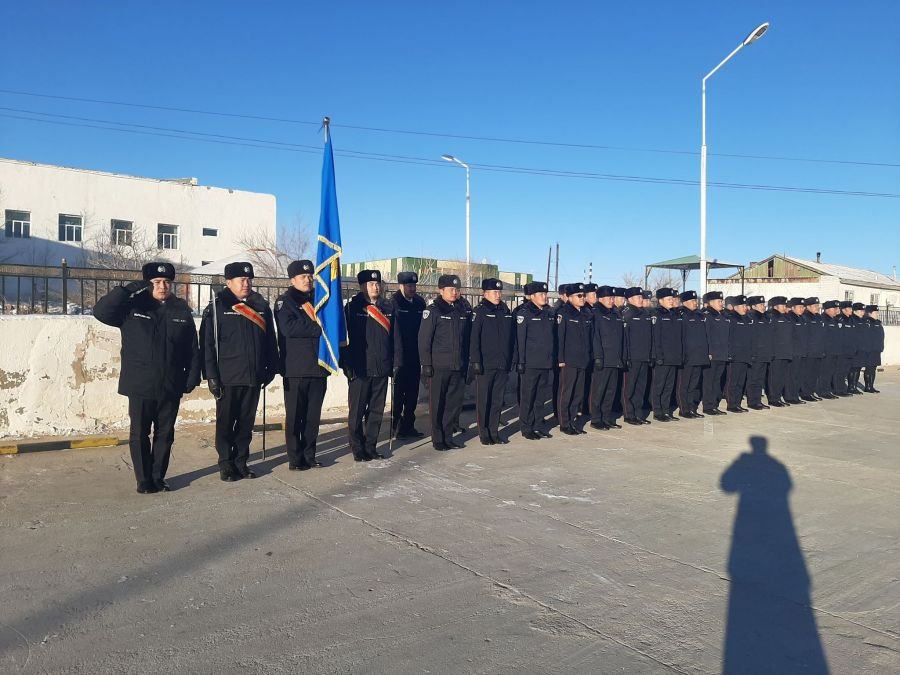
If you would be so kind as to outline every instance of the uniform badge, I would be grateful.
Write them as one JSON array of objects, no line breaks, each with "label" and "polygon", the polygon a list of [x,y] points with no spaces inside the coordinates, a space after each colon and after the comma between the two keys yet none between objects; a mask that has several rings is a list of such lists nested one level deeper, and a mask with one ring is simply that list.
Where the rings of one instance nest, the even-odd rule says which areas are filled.
[{"label": "uniform badge", "polygon": [[249,266],[244,266],[243,271],[248,274],[249,274],[251,270]]},{"label": "uniform badge", "polygon": [[558,314],[557,315],[557,323],[560,324],[562,323],[563,319],[562,315]]},{"label": "uniform badge", "polygon": [[428,318],[430,314],[430,310],[427,309],[423,311],[422,316],[423,319],[427,319]]},{"label": "uniform badge", "polygon": [[161,265],[160,264],[157,268],[157,271],[160,273],[164,273],[166,270],[165,266]]},{"label": "uniform badge", "polygon": [[371,277],[373,280],[377,280],[378,276],[377,272],[373,272],[371,275]]},{"label": "uniform badge", "polygon": [[283,305],[283,301],[282,300],[278,300],[275,305],[275,311],[276,311],[280,310]]},{"label": "uniform badge", "polygon": [[517,323],[522,324],[520,323],[524,323],[525,317],[522,315],[520,314],[516,316]]},{"label": "uniform badge", "polygon": [[651,323],[655,325],[655,324],[657,321],[657,315],[656,317],[655,315],[651,317]]}]

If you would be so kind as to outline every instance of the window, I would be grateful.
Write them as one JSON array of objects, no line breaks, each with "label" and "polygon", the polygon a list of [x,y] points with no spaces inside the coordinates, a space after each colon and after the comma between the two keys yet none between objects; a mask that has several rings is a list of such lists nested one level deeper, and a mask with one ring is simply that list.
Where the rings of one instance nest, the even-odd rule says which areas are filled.
[{"label": "window", "polygon": [[769,260],[767,266],[767,276],[772,279],[775,275],[775,271],[774,258],[773,260]]},{"label": "window", "polygon": [[30,212],[6,210],[5,215],[5,236],[9,238],[30,238]]},{"label": "window", "polygon": [[73,215],[59,214],[58,224],[59,226],[59,233],[58,237],[59,241],[63,241],[82,242],[82,217]]},{"label": "window", "polygon": [[846,301],[850,301],[851,303],[854,299],[854,291],[852,290],[845,290],[844,299]]},{"label": "window", "polygon": [[133,241],[133,223],[130,221],[111,219],[111,244],[119,246],[131,246]]},{"label": "window", "polygon": [[869,304],[878,306],[879,301],[879,294],[877,293],[872,293],[870,296],[870,300]]},{"label": "window", "polygon": [[178,226],[169,224],[158,224],[157,246],[161,249],[178,249]]},{"label": "window", "polygon": [[202,228],[202,236],[207,237],[218,237],[218,228]]}]

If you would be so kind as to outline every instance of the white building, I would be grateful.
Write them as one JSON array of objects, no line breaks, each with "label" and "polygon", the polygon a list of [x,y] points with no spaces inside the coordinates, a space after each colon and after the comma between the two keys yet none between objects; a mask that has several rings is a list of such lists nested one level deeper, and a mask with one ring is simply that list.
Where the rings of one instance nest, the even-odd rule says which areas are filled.
[{"label": "white building", "polygon": [[0,211],[4,216],[4,230],[0,235],[0,262],[45,265],[56,265],[65,257],[70,267],[84,264],[88,250],[114,256],[118,251],[143,249],[150,257],[166,259],[178,265],[192,267],[229,256],[242,249],[239,240],[249,235],[260,235],[274,241],[276,233],[276,200],[274,195],[198,185],[197,178],[165,180],[50,165],[0,158]]}]

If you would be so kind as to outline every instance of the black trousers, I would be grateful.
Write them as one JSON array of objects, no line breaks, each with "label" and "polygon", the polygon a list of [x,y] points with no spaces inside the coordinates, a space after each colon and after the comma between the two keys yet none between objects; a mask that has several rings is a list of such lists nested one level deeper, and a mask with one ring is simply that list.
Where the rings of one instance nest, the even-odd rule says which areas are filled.
[{"label": "black trousers", "polygon": [[850,358],[845,355],[835,356],[832,377],[832,384],[834,393],[848,393],[848,377],[850,366]]},{"label": "black trousers", "polygon": [[615,423],[616,417],[614,410],[619,384],[620,368],[605,367],[598,370],[594,370],[591,377],[591,391],[589,409],[592,423],[603,423],[610,424]]},{"label": "black trousers", "polygon": [[479,433],[482,440],[499,440],[499,429],[500,415],[503,409],[504,395],[509,371],[497,369],[486,370],[482,375],[475,376],[476,402],[476,417]]},{"label": "black trousers", "polygon": [[623,379],[623,401],[624,415],[626,419],[635,418],[641,420],[646,420],[650,412],[647,403],[647,396],[649,380],[649,363],[640,361],[632,363],[631,367],[624,372]]},{"label": "black trousers", "polygon": [[624,412],[624,377],[625,369],[618,369],[618,374],[616,378],[616,391],[613,403],[612,411],[615,419],[623,416]]},{"label": "black trousers", "polygon": [[526,368],[525,373],[521,375],[520,420],[522,432],[535,431],[538,424],[543,422],[543,414],[544,406],[548,397],[548,388],[552,387],[553,369],[540,369]]},{"label": "black trousers", "polygon": [[835,356],[826,356],[820,360],[815,390],[816,393],[821,396],[826,394],[830,394],[834,392],[833,378],[835,363]]},{"label": "black trousers", "polygon": [[723,361],[711,361],[709,366],[703,374],[702,391],[703,410],[716,409],[723,398],[724,388],[723,381],[726,370],[727,362]]},{"label": "black trousers", "polygon": [[222,398],[216,400],[216,431],[215,444],[219,459],[219,467],[223,470],[246,470],[249,456],[249,450],[261,389],[257,386],[224,386]]},{"label": "black trousers", "polygon": [[704,370],[709,366],[699,365],[686,365],[679,370],[677,377],[677,389],[678,405],[681,413],[692,412],[696,412],[701,401],[701,381]]},{"label": "black trousers", "polygon": [[560,367],[554,366],[552,374],[552,397],[551,399],[553,412],[555,416],[559,417],[559,393],[560,371]]},{"label": "black trousers", "polygon": [[767,391],[767,398],[769,402],[776,401],[780,401],[787,396],[787,383],[790,371],[791,360],[783,359],[774,359],[771,363],[769,367]]},{"label": "black trousers", "polygon": [[769,362],[757,361],[751,364],[747,379],[747,400],[749,405],[762,405],[762,393],[765,386],[766,378],[769,366]]},{"label": "black trousers", "polygon": [[593,375],[593,367],[591,363],[584,371],[584,379],[583,396],[579,408],[580,412],[585,415],[590,415],[590,404],[591,386]]},{"label": "black trousers", "polygon": [[355,457],[375,456],[376,448],[384,411],[388,382],[388,377],[357,377],[348,383],[348,399],[349,407],[348,420],[349,442],[351,451]]},{"label": "black trousers", "polygon": [[653,369],[653,375],[651,397],[651,404],[654,415],[672,414],[673,410],[672,401],[678,367],[673,365],[655,365]]},{"label": "black trousers", "polygon": [[742,362],[733,362],[728,363],[726,382],[726,399],[728,407],[738,407],[741,405],[747,380],[750,364]]},{"label": "black trousers", "polygon": [[804,371],[805,369],[804,386],[801,393],[809,396],[819,393],[819,378],[823,365],[824,358],[820,357],[807,357],[804,361]]},{"label": "black trousers", "polygon": [[454,429],[457,423],[462,407],[465,384],[464,374],[457,370],[435,370],[433,375],[428,382],[432,440],[433,445],[447,444],[451,441]]},{"label": "black trousers", "polygon": [[557,407],[560,425],[561,428],[573,427],[577,419],[579,410],[582,404],[585,381],[585,369],[567,365],[559,369],[559,389]]},{"label": "black trousers", "polygon": [[[174,429],[181,398],[157,400],[128,396],[130,424],[129,447],[136,480],[140,483],[147,483],[164,479],[168,467],[174,436]],[[153,433],[152,444],[150,438],[151,426]]]},{"label": "black trousers", "polygon": [[414,428],[415,414],[418,398],[421,366],[417,363],[413,365],[401,367],[394,383],[393,426],[400,432],[410,431]]},{"label": "black trousers", "polygon": [[796,400],[800,397],[803,379],[805,374],[804,369],[804,365],[805,357],[799,356],[795,356],[790,363],[787,380],[785,385],[786,391],[786,400]]},{"label": "black trousers", "polygon": [[315,461],[317,439],[320,425],[321,411],[327,384],[327,377],[317,377],[289,378],[285,377],[283,383],[286,415],[285,420],[285,436],[288,461],[291,466],[312,466]]}]

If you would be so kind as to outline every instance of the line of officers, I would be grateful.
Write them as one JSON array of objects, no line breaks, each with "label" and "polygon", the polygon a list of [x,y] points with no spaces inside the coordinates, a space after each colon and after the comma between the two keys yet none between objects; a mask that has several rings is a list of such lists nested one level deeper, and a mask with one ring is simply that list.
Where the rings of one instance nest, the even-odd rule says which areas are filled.
[{"label": "line of officers", "polygon": [[[733,414],[872,392],[885,338],[876,306],[809,298],[723,297],[718,291],[705,294],[701,305],[694,291],[656,290],[657,307],[652,309],[649,291],[576,283],[558,287],[559,300],[550,308],[547,283],[526,284],[524,301],[512,310],[503,300],[504,284],[496,278],[482,281],[482,300],[474,307],[462,297],[459,276],[440,276],[437,296],[427,303],[416,291],[418,279],[414,272],[400,272],[397,291],[386,298],[380,271],[363,269],[357,277],[360,290],[344,307],[349,343],[339,346],[339,364],[348,380],[348,432],[350,449],[356,462],[382,458],[377,448],[388,386],[392,386],[392,433],[396,438],[422,439],[414,421],[420,381],[428,391],[432,442],[437,451],[459,447],[460,417],[466,384],[474,382],[479,439],[485,445],[509,442],[499,429],[508,377],[515,373],[521,433],[529,441],[548,437],[555,422],[565,435],[583,434],[586,422],[599,431],[620,428],[618,420],[637,425],[679,420],[726,414],[718,408],[724,397]],[[189,305],[170,293],[176,270],[170,263],[149,263],[142,268],[143,279],[113,289],[95,305],[94,317],[121,330],[123,349],[118,391],[129,398],[130,448],[139,493],[169,490],[165,479],[181,397],[198,386],[202,374],[216,400],[215,442],[221,479],[228,482],[256,476],[248,466],[250,441],[261,391],[281,374],[286,407],[285,436],[290,470],[316,468],[316,446],[328,374],[318,359],[321,327],[313,305],[314,263],[299,259],[288,266],[289,288],[276,300],[273,311],[264,297],[253,290],[254,267],[248,262],[229,263],[224,269],[225,285],[204,310],[198,339]]]}]

